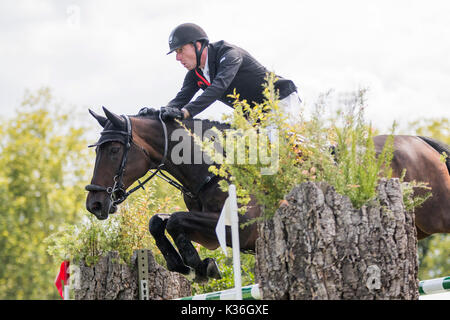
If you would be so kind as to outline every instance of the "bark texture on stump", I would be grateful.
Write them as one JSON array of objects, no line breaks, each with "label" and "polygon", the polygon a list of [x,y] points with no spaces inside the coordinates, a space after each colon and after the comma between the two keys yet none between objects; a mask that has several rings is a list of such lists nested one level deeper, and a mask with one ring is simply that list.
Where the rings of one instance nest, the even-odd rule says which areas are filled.
[{"label": "bark texture on stump", "polygon": [[259,223],[259,237],[256,246],[256,273],[263,299],[418,299],[418,283],[417,238],[413,214],[405,212],[399,179],[381,180],[378,189],[378,201],[374,201],[373,205],[365,206],[358,210],[353,207],[348,197],[337,194],[334,188],[325,183],[306,182],[296,187],[285,197],[289,205],[279,208],[273,218]]},{"label": "bark texture on stump", "polygon": [[[110,252],[105,256],[100,259],[96,265],[88,267],[82,262],[79,266],[78,284],[74,290],[75,300],[135,300],[139,299],[138,269],[137,264],[137,251],[135,251],[131,259],[131,267],[128,265],[119,264],[119,256],[117,252]],[[148,250],[148,283],[149,299],[154,300],[172,299],[191,295],[191,289],[189,281],[184,277],[178,273],[170,272],[156,262],[150,250]]]}]

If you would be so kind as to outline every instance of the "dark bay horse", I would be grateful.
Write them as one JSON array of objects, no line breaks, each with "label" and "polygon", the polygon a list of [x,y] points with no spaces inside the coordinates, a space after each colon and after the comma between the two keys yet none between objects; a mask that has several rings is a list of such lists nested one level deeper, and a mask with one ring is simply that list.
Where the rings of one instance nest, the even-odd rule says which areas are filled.
[{"label": "dark bay horse", "polygon": [[[219,178],[208,172],[209,164],[203,161],[195,163],[196,152],[182,154],[178,153],[185,161],[174,160],[172,153],[177,147],[178,140],[169,139],[177,130],[185,132],[176,121],[162,121],[159,111],[155,110],[144,116],[119,116],[104,108],[105,117],[90,111],[104,129],[100,139],[96,144],[96,161],[91,184],[85,187],[89,191],[86,202],[87,209],[99,219],[105,219],[117,210],[117,205],[126,199],[129,194],[137,190],[139,186],[127,192],[128,188],[150,170],[157,169],[149,178],[158,173],[163,174],[163,170],[176,178],[179,182],[169,181],[183,192],[188,212],[175,212],[171,214],[155,214],[150,220],[149,229],[165,259],[169,270],[179,272],[200,281],[221,277],[214,259],[208,258],[201,260],[191,241],[196,242],[209,249],[216,249],[219,245],[215,232],[216,225],[225,200],[229,196],[218,187]],[[427,181],[432,189],[432,196],[414,213],[419,240],[435,233],[443,233],[450,232],[450,163],[446,164],[440,161],[440,153],[445,152],[450,155],[449,147],[435,140],[413,136],[395,136],[394,140],[393,177],[399,177],[403,169],[407,168],[405,180]],[[251,224],[240,230],[240,243],[242,251],[253,251],[257,235],[256,224]],[[204,120],[183,120],[183,124],[191,131],[195,131],[195,126],[201,124],[202,132],[214,126],[221,130],[229,128],[226,124]],[[240,223],[244,223],[260,215],[259,208],[252,197],[245,215],[239,215]],[[381,151],[388,136],[375,136],[376,151]],[[196,151],[192,138],[186,134],[183,138]],[[227,245],[231,246],[230,230],[227,226]],[[169,233],[177,249],[172,244],[165,235],[165,230]]]}]

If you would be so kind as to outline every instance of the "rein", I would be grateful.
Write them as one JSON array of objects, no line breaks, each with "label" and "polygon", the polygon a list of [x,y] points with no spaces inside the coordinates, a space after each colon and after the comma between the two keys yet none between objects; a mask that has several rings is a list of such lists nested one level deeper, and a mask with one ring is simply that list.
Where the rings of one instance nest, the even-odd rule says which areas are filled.
[{"label": "rein", "polygon": [[[122,115],[125,121],[126,127],[126,131],[106,130],[100,134],[112,134],[110,133],[125,135],[126,139],[125,148],[120,166],[114,178],[114,185],[111,187],[107,187],[91,184],[85,186],[85,190],[90,191],[96,191],[105,192],[109,194],[113,205],[118,205],[127,199],[127,197],[136,191],[141,188],[145,190],[143,186],[155,176],[159,177],[181,191],[182,193],[190,198],[196,198],[196,196],[183,186],[166,175],[161,170],[165,164],[163,163],[166,161],[168,150],[168,137],[166,125],[162,119],[160,112],[159,119],[163,127],[165,142],[163,157],[160,163],[153,173],[150,169],[151,175],[142,182],[138,181],[138,185],[127,192],[123,183],[123,175],[126,164],[127,163],[128,155],[132,143],[136,144],[132,138],[132,132],[131,121],[127,115]],[[201,190],[205,184],[212,180],[212,176],[208,176],[204,182],[197,191]],[[141,148],[144,153],[148,158],[147,152],[141,147]]]}]

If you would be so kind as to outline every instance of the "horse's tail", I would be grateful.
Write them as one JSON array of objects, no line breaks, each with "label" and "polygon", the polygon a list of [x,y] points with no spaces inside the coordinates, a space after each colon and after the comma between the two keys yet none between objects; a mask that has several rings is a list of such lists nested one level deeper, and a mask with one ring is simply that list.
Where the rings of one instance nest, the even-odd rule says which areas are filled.
[{"label": "horse's tail", "polygon": [[423,140],[437,151],[438,153],[443,154],[444,152],[447,154],[446,161],[446,165],[450,175],[450,146],[442,142],[428,137],[418,136],[419,138]]}]

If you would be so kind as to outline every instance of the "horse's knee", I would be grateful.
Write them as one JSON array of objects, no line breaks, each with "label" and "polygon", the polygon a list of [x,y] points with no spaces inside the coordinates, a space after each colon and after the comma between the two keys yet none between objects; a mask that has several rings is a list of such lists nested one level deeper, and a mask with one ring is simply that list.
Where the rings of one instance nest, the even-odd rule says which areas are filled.
[{"label": "horse's knee", "polygon": [[181,231],[182,225],[182,221],[185,213],[183,212],[176,212],[171,214],[169,220],[168,219],[166,228],[169,234],[174,235],[172,234],[177,233]]},{"label": "horse's knee", "polygon": [[150,219],[149,224],[149,230],[153,237],[157,237],[163,235],[166,228],[166,225],[170,215],[164,214],[156,214]]}]

